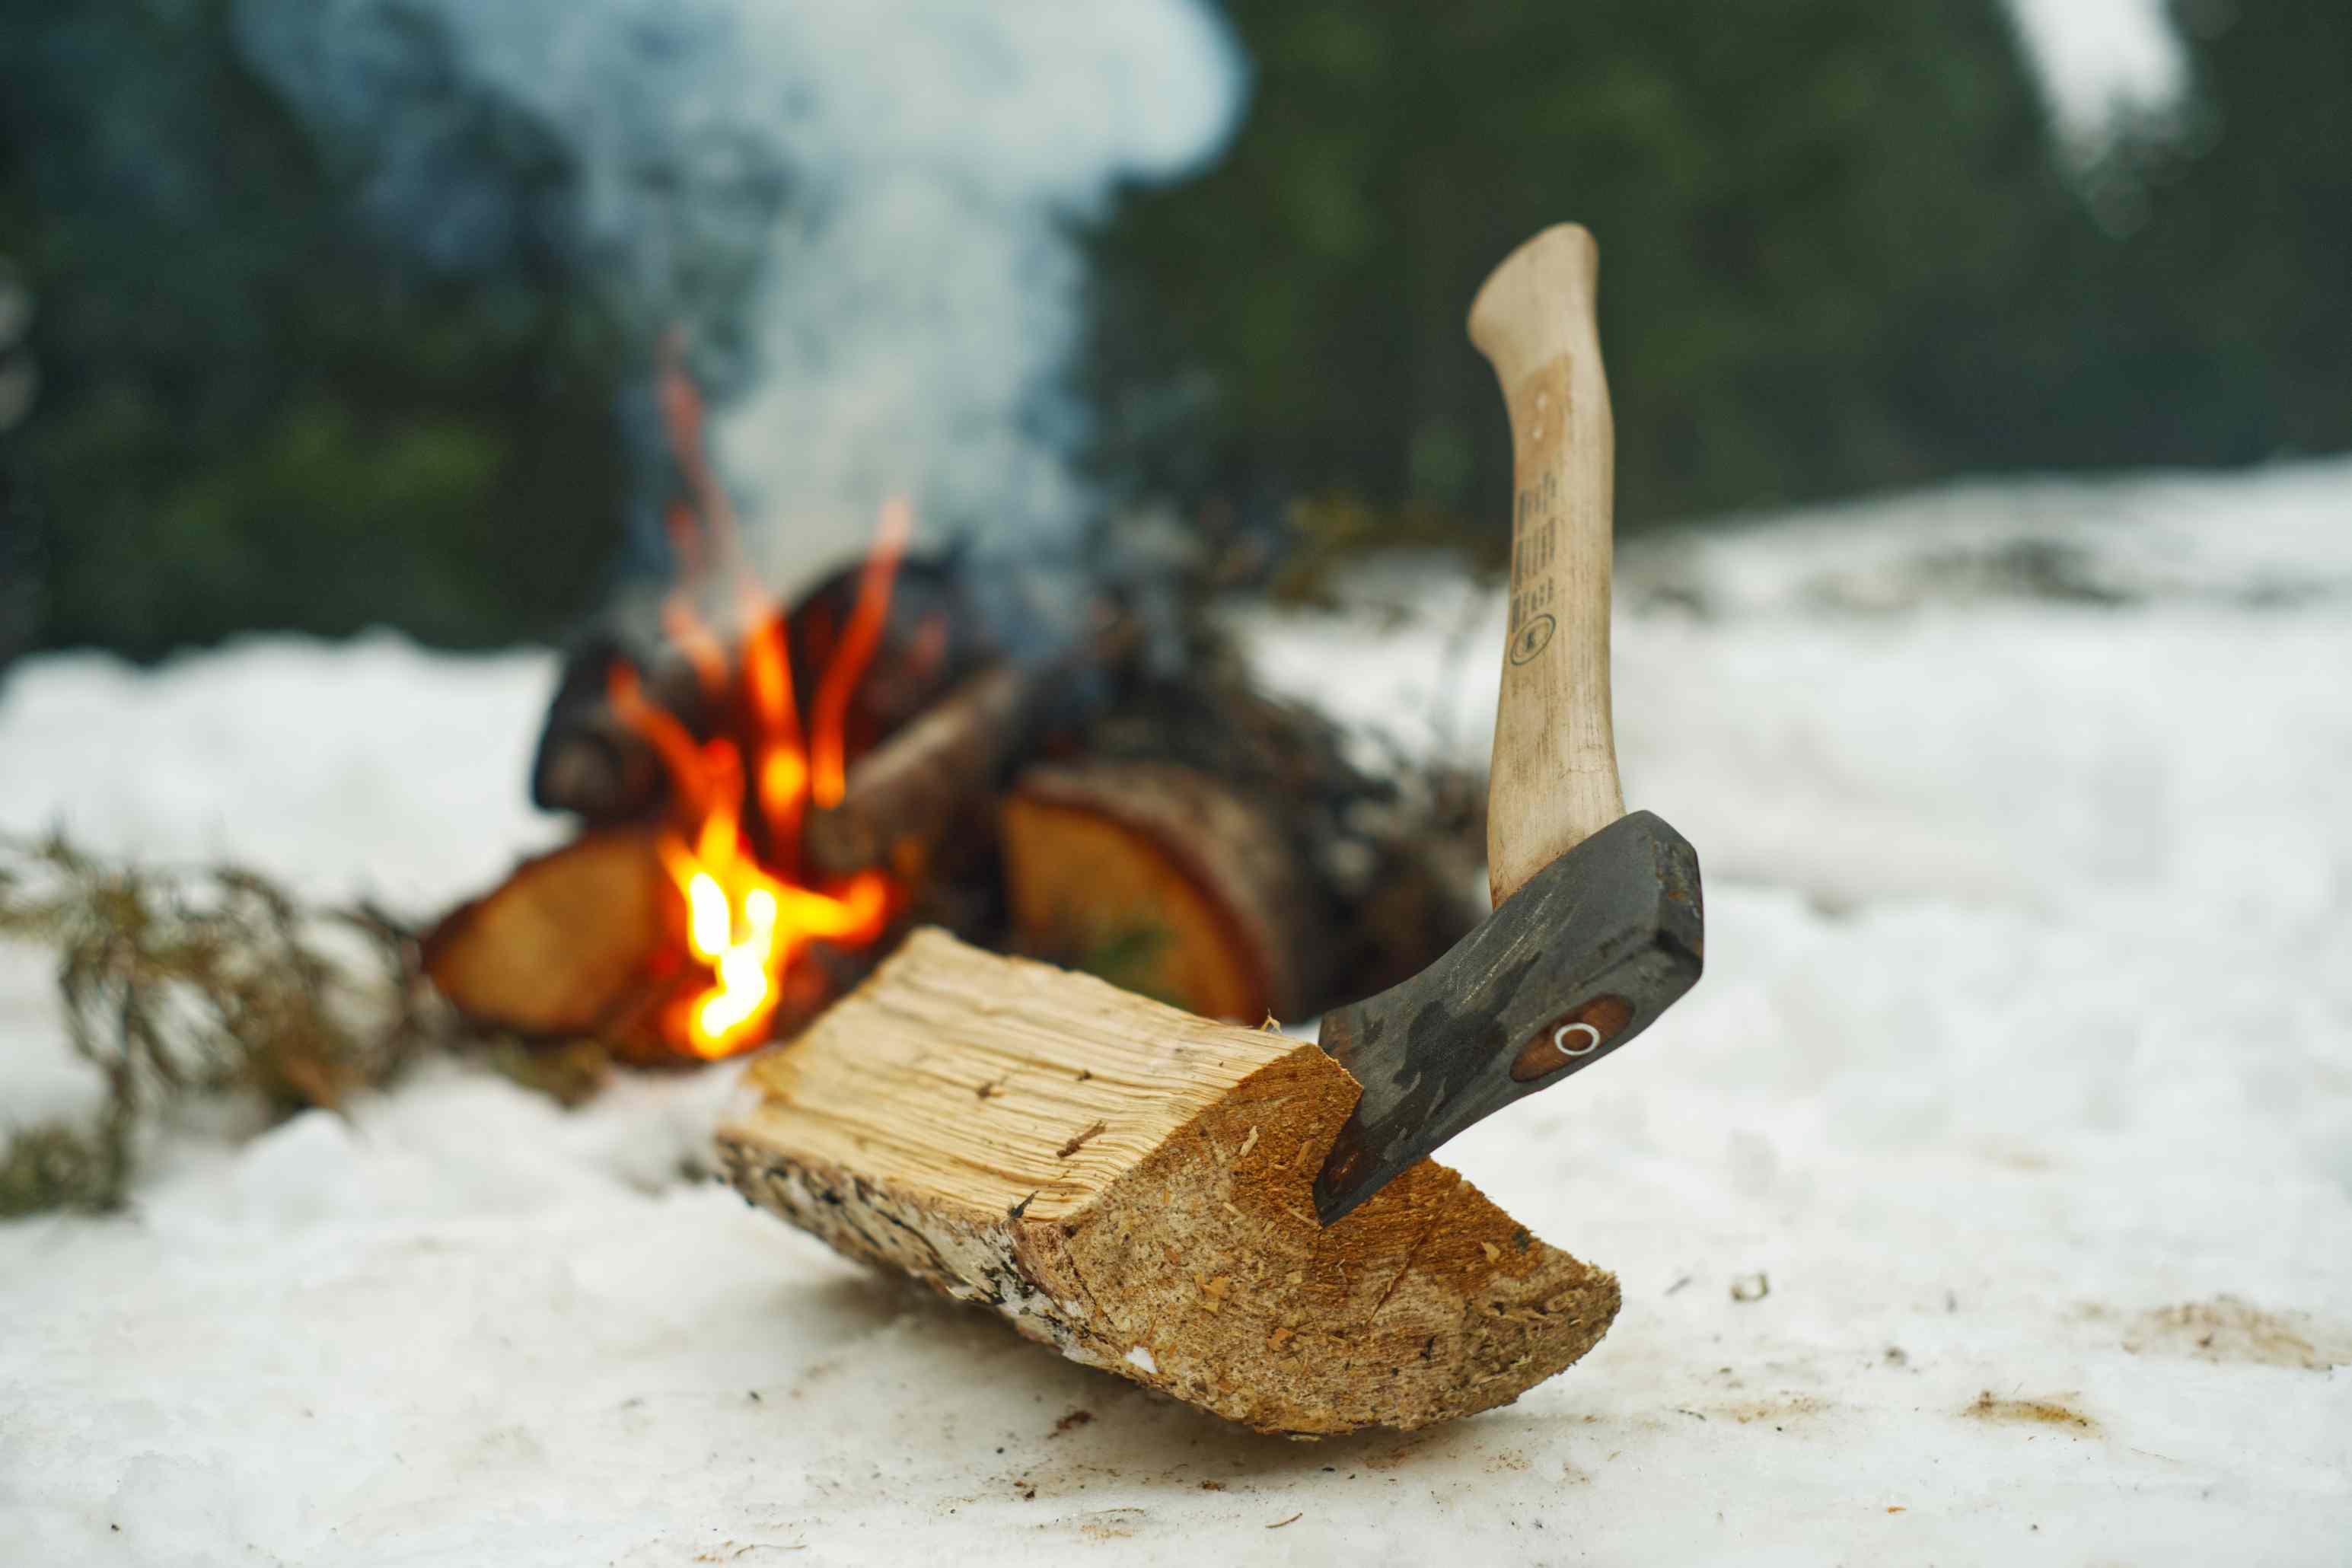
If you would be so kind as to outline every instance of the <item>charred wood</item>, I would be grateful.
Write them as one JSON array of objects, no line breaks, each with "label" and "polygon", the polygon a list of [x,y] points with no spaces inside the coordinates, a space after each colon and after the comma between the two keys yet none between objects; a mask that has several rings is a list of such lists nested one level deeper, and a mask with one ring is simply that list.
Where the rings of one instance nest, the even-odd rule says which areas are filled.
[{"label": "charred wood", "polygon": [[803,830],[803,852],[808,865],[822,876],[845,876],[873,866],[888,865],[906,870],[929,865],[949,832],[980,814],[999,785],[1005,764],[1023,741],[1024,720],[1039,678],[1038,672],[1002,664],[972,678],[849,767],[843,799],[837,805],[813,813]]}]

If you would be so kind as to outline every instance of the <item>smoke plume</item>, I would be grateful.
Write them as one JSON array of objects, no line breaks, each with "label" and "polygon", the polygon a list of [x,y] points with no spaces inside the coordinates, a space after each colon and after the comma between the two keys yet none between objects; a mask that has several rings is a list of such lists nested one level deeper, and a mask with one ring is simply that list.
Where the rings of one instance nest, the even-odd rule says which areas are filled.
[{"label": "smoke plume", "polygon": [[[1084,416],[1056,385],[1078,331],[1080,262],[1070,226],[1098,209],[1119,182],[1176,176],[1217,152],[1240,110],[1243,68],[1223,24],[1193,0],[239,0],[239,35],[258,68],[351,154],[362,197],[387,238],[441,268],[461,268],[549,224],[646,342],[672,321],[693,333],[696,370],[720,397],[719,453],[742,500],[752,553],[777,586],[859,544],[886,494],[910,495],[929,531],[1065,538],[1087,500],[1067,460]],[[484,185],[481,144],[499,125],[453,106],[483,90],[514,105],[557,141],[567,197],[560,217]]]}]

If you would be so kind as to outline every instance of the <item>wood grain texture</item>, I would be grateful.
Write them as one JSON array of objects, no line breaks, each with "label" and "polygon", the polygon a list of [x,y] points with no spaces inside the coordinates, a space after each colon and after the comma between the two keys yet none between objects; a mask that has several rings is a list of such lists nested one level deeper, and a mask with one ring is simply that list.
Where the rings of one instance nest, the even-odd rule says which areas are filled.
[{"label": "wood grain texture", "polygon": [[1470,311],[1469,335],[1495,369],[1505,397],[1514,444],[1513,555],[1508,620],[1491,768],[1488,826],[1490,890],[1497,907],[1541,868],[1623,814],[1612,727],[1609,641],[1612,556],[1613,426],[1594,316],[1599,257],[1592,237],[1581,226],[1561,224],[1538,234],[1507,258],[1484,283]]},{"label": "wood grain texture", "polygon": [[950,1296],[992,1307],[1034,1341],[1263,1431],[1317,1436],[1371,1426],[1413,1428],[1503,1404],[1575,1361],[1605,1332],[1619,1303],[1616,1279],[1536,1239],[1451,1170],[1423,1160],[1336,1226],[1316,1223],[1310,1184],[1359,1089],[1314,1044],[1213,1023],[1045,965],[989,954],[926,930],[792,1047],[759,1060],[746,1074],[751,1102],[720,1129],[720,1150],[744,1194],[852,1256],[905,1271]]}]

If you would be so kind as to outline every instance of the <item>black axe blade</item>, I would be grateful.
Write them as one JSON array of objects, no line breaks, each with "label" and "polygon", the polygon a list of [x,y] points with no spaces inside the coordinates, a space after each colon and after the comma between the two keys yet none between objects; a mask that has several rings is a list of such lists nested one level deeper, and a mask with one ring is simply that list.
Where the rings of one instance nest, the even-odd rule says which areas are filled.
[{"label": "black axe blade", "polygon": [[1323,1017],[1318,1043],[1364,1087],[1314,1184],[1318,1215],[1326,1226],[1347,1215],[1397,1174],[1471,1125],[1517,1100],[1559,1083],[1633,1039],[1698,980],[1703,967],[1704,921],[1697,853],[1682,836],[1654,814],[1635,811],[1598,831],[1535,875],[1478,927],[1418,976]]}]

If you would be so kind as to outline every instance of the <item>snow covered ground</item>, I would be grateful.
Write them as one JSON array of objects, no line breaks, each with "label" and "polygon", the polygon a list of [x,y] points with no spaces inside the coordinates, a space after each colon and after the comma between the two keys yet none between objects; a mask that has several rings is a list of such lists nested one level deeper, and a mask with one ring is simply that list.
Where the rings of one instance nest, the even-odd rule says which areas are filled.
[{"label": "snow covered ground", "polygon": [[[148,1169],[127,1215],[0,1225],[0,1562],[30,1563],[588,1564],[1083,1561],[2341,1563],[2352,1536],[2352,464],[2218,479],[1967,488],[1644,542],[1623,559],[1616,693],[1628,790],[1699,845],[1708,878],[1710,973],[1691,998],[1623,1058],[1459,1140],[1446,1156],[1548,1237],[1622,1274],[1624,1313],[1589,1359],[1508,1409],[1431,1433],[1293,1445],[1236,1433],[859,1269],[689,1174],[733,1072],[622,1084],[570,1115],[487,1074],[439,1066],[342,1119],[311,1114],[247,1142],[186,1131]],[[430,909],[554,834],[521,805],[524,756],[552,668],[545,658],[445,658],[381,637],[341,647],[258,641],[142,675],[89,657],[36,661],[0,687],[0,826],[67,824],[103,848],[171,858],[231,852],[313,888]],[[1483,749],[1499,612],[1394,576],[1432,615],[1399,630],[1366,615],[1253,626],[1269,675],[1405,738]],[[12,1121],[76,1104],[90,1091],[63,1049],[40,957],[0,949],[0,1115]],[[1475,657],[1442,663],[1457,623]]]}]

